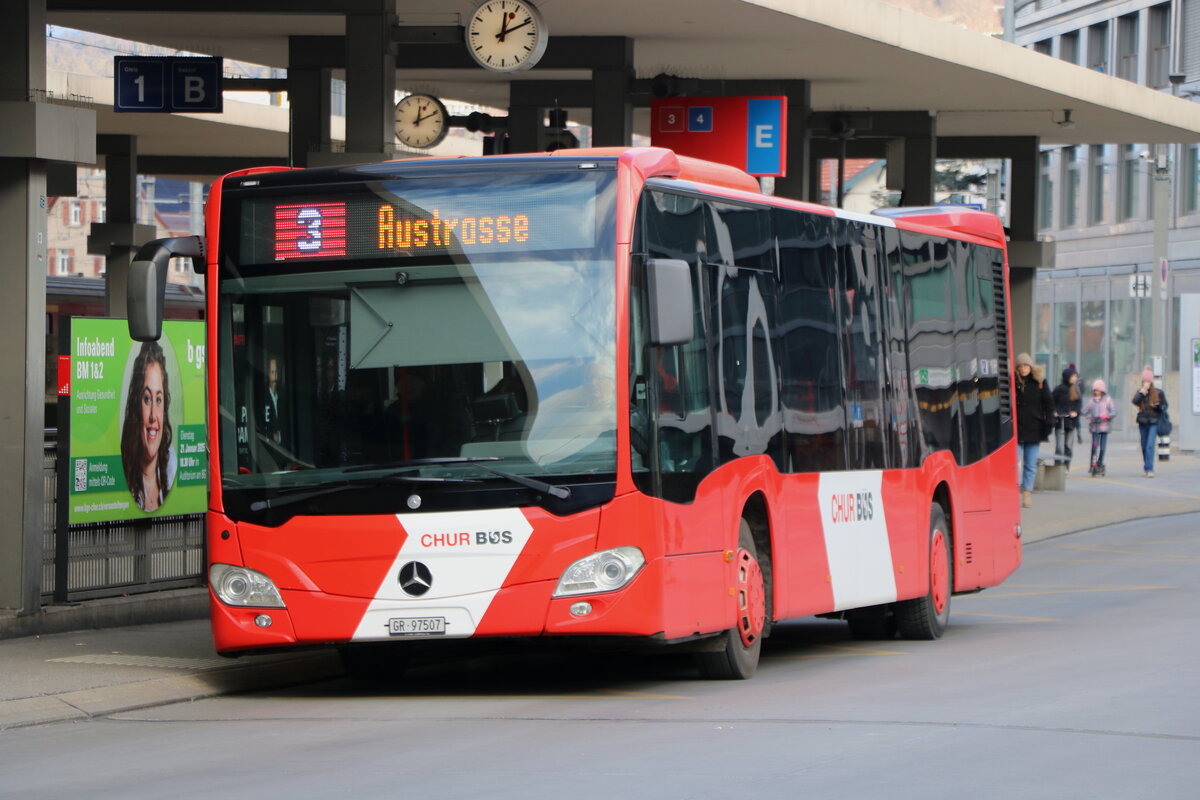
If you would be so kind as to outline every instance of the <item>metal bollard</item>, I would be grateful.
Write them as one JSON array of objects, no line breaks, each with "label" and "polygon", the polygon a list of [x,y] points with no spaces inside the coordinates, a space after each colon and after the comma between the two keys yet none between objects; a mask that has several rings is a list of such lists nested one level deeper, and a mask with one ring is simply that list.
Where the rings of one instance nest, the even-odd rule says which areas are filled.
[{"label": "metal bollard", "polygon": [[1171,438],[1169,435],[1163,436],[1157,436],[1157,460],[1161,462],[1169,461],[1170,453],[1170,446]]}]

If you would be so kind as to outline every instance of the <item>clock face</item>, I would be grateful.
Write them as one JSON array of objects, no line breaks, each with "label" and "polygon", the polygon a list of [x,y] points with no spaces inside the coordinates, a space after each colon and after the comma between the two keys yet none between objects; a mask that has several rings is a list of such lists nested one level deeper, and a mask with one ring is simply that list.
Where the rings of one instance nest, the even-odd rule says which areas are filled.
[{"label": "clock face", "polygon": [[548,40],[548,31],[540,14],[533,4],[524,0],[485,0],[474,11],[466,27],[466,44],[473,58],[484,68],[499,72],[515,72],[532,67],[543,56]]},{"label": "clock face", "polygon": [[394,129],[396,136],[403,145],[415,148],[430,148],[440,143],[446,136],[449,126],[448,114],[444,105],[435,97],[428,95],[414,94],[401,99],[395,107]]}]

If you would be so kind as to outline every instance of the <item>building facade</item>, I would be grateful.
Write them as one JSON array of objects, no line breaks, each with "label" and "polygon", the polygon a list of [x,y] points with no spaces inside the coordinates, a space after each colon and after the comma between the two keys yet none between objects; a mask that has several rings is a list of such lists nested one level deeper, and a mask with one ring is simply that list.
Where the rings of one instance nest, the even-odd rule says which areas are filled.
[{"label": "building facade", "polygon": [[[1160,355],[1167,398],[1174,398],[1180,358],[1178,344],[1180,294],[1200,292],[1200,144],[1157,145],[1123,142],[1042,148],[1037,209],[1040,235],[1057,243],[1054,268],[1039,271],[1035,297],[1034,329],[1035,357],[1056,383],[1062,369],[1074,364],[1086,385],[1097,378],[1105,379],[1122,413],[1131,407],[1120,400],[1133,393],[1137,374]],[[1049,56],[1194,100],[1200,99],[1200,0],[1034,0],[1018,4],[1013,40]],[[1166,227],[1166,302],[1155,305],[1152,296],[1155,226]],[[1117,418],[1117,435],[1127,439],[1138,434],[1130,412]],[[1169,191],[1166,208],[1155,208],[1156,181],[1166,181]],[[1155,323],[1163,333],[1162,353],[1154,352]]]}]

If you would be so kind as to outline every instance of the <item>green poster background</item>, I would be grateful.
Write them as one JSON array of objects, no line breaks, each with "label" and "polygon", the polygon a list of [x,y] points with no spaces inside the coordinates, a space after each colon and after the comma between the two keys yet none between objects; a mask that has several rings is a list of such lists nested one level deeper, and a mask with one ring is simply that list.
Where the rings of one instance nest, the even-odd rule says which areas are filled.
[{"label": "green poster background", "polygon": [[121,433],[135,361],[143,345],[130,339],[126,320],[73,318],[70,332],[71,378],[69,459],[69,523],[112,521],[204,512],[207,498],[207,468],[205,323],[198,321],[164,321],[160,345],[165,356],[168,397],[166,416],[172,435],[168,450],[169,486],[158,509],[148,513],[138,506],[128,486],[122,463]]}]

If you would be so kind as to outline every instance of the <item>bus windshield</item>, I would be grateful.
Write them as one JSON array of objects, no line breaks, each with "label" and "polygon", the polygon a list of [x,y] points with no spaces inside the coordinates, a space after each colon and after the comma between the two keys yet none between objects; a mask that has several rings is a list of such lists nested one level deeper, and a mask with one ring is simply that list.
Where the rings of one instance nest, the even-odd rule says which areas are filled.
[{"label": "bus windshield", "polygon": [[611,170],[562,171],[544,173],[464,174],[260,192],[229,192],[225,198],[218,319],[221,470],[225,489],[261,496],[401,473],[410,479],[472,484],[497,479],[495,471],[548,482],[571,476],[615,475],[616,445],[614,229]]}]

